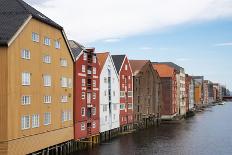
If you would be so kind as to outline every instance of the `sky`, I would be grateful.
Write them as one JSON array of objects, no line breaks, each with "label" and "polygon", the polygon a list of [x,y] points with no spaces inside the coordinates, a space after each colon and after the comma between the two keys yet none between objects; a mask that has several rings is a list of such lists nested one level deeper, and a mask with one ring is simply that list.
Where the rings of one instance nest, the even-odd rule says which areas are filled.
[{"label": "sky", "polygon": [[108,51],[112,54],[126,54],[131,59],[148,59],[156,62],[171,61],[185,68],[186,73],[193,75],[203,75],[205,79],[221,83],[232,91],[232,0],[96,0],[31,0],[24,0],[53,20],[63,26],[68,38],[76,41],[87,47],[95,47],[97,52]]}]

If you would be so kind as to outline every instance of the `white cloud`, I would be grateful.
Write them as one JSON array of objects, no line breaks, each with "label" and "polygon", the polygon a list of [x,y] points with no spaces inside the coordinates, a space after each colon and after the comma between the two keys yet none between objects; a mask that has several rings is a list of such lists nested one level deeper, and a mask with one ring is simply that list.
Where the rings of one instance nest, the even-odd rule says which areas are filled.
[{"label": "white cloud", "polygon": [[118,38],[107,38],[109,39],[105,39],[102,41],[109,43],[119,42],[121,40]]},{"label": "white cloud", "polygon": [[152,48],[150,47],[141,47],[140,50],[152,50]]},{"label": "white cloud", "polygon": [[232,46],[232,42],[227,42],[223,43],[219,43],[214,45],[215,46]]},{"label": "white cloud", "polygon": [[[103,40],[109,38],[120,38],[139,34],[144,32],[157,31],[169,27],[190,22],[211,20],[219,18],[232,16],[232,0],[64,0],[43,0],[43,4],[34,3],[34,6],[49,17],[57,22],[64,27],[69,38],[82,42],[90,42],[98,40]],[[36,0],[26,0],[32,2],[38,1]]]}]

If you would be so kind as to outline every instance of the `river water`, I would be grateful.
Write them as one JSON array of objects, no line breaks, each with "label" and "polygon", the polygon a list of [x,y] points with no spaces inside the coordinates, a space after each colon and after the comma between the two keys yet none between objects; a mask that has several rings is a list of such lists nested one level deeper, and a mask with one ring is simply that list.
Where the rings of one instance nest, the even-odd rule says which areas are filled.
[{"label": "river water", "polygon": [[160,126],[147,129],[131,134],[119,137],[112,140],[110,142],[99,145],[93,149],[75,153],[75,154],[92,155],[156,155],[232,155],[232,103],[227,103],[224,105],[220,105],[208,108],[192,117],[178,124],[163,124]]}]

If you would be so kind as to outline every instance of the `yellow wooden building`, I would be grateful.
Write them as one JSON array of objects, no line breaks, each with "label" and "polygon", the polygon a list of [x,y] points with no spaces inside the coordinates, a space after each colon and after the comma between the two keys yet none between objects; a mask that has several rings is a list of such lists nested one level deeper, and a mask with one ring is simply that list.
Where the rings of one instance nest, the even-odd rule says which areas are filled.
[{"label": "yellow wooden building", "polygon": [[73,139],[73,81],[73,59],[63,28],[44,15],[33,8],[21,0],[1,0],[0,3],[0,89],[0,155],[21,155],[31,153],[41,149],[49,147]]}]

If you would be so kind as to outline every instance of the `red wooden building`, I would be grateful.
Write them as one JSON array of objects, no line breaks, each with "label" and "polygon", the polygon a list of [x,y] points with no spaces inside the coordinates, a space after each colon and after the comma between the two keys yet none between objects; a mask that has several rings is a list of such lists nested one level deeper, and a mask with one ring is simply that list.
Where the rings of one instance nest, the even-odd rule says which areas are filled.
[{"label": "red wooden building", "polygon": [[99,64],[95,52],[95,48],[86,48],[74,41],[69,41],[70,46],[73,54],[75,58],[74,71],[74,138],[77,140],[85,139],[88,138],[95,141],[98,141],[99,131]]},{"label": "red wooden building", "polygon": [[126,55],[112,55],[112,58],[117,71],[119,76],[120,90],[120,126],[122,131],[132,129],[133,125],[133,79],[132,70],[128,59]]}]

